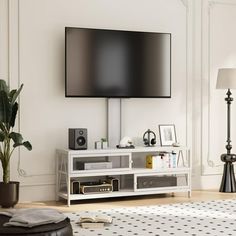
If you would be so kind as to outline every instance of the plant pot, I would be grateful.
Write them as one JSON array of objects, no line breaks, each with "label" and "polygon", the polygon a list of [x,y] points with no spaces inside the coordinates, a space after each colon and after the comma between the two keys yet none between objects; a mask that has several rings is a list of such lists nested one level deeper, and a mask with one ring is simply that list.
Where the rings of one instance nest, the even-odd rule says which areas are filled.
[{"label": "plant pot", "polygon": [[107,149],[108,147],[108,142],[107,141],[103,141],[102,144],[102,149]]},{"label": "plant pot", "polygon": [[13,182],[14,181],[7,183],[7,184],[3,182],[0,182],[0,206],[2,206],[2,208],[7,208],[14,207],[18,201],[19,199],[19,182]]}]

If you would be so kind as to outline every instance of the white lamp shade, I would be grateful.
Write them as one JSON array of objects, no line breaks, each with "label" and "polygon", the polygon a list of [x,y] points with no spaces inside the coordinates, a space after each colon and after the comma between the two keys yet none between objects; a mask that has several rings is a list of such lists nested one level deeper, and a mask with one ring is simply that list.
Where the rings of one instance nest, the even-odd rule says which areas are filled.
[{"label": "white lamp shade", "polygon": [[236,89],[236,68],[222,68],[224,69],[219,69],[217,79],[216,89]]}]

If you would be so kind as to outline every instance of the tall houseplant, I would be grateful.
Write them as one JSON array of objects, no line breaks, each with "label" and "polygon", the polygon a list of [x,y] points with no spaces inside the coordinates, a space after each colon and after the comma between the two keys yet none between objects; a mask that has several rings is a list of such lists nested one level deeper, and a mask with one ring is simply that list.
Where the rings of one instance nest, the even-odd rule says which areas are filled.
[{"label": "tall houseplant", "polygon": [[16,116],[17,118],[18,104],[17,99],[23,87],[23,83],[19,89],[10,90],[9,88],[4,80],[0,80],[0,160],[2,165],[3,175],[3,182],[0,182],[0,205],[3,207],[11,207],[15,205],[18,201],[19,191],[19,182],[10,182],[10,159],[14,150],[19,146],[23,146],[29,150],[32,150],[32,147],[29,141],[23,141],[23,138],[21,134],[13,131],[15,124]]}]

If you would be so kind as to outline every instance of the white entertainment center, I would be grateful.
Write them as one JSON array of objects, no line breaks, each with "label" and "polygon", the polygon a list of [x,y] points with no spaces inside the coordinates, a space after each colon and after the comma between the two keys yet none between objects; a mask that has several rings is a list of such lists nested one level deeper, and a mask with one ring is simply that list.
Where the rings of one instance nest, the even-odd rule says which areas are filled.
[{"label": "white entertainment center", "polygon": [[[67,205],[70,206],[72,200],[76,200],[93,199],[115,197],[129,196],[146,195],[162,193],[187,192],[189,197],[191,196],[191,159],[190,150],[186,147],[175,147],[169,146],[167,147],[156,146],[152,147],[136,147],[132,149],[120,149],[116,148],[108,149],[73,150],[65,149],[58,149],[56,159],[56,197],[58,201],[61,198],[67,200]],[[91,193],[82,194],[84,193],[72,194],[71,191],[71,184],[72,180],[80,182],[91,181],[95,181],[106,178],[111,177],[119,180],[120,187],[118,191]],[[176,158],[177,164],[175,168],[150,169],[146,167],[146,155],[157,155],[160,153],[176,153]],[[158,177],[167,178],[175,178],[175,184],[167,184],[167,186],[155,187],[140,187],[139,183],[143,178],[149,176],[158,179]],[[81,161],[79,160],[96,162],[96,160],[102,160],[112,163],[112,168],[105,169],[82,170],[77,168],[77,163]]]},{"label": "white entertainment center", "polygon": [[[69,128],[69,149],[57,149],[56,178],[56,196],[58,200],[61,198],[67,201],[69,207],[71,201],[89,199],[155,194],[162,193],[187,192],[191,196],[191,156],[189,147],[178,147],[175,131],[170,130],[171,136],[167,135],[169,143],[163,143],[160,135],[160,145],[176,145],[174,146],[155,146],[157,142],[156,134],[147,127],[143,135],[137,130],[136,134],[137,142],[133,142],[130,137],[131,133],[123,123],[125,118],[122,100],[132,98],[140,99],[153,98],[171,98],[171,33],[165,33],[103,29],[93,29],[65,27],[65,56],[66,60],[65,93],[66,97],[100,97],[107,98],[107,135],[103,135],[110,147],[106,149],[89,149],[87,133],[87,128]],[[141,142],[141,136],[145,147],[130,147]],[[150,128],[154,127],[154,123],[150,123]],[[84,47],[84,40],[89,43]],[[189,145],[186,138],[185,146]],[[87,55],[92,55],[84,60]],[[81,133],[82,137],[76,134]]]}]

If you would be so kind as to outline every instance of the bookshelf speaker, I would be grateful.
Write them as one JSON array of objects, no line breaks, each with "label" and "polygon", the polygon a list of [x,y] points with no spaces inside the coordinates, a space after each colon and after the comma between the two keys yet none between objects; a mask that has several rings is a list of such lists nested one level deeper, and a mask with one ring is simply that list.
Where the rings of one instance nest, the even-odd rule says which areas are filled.
[{"label": "bookshelf speaker", "polygon": [[79,194],[80,192],[80,182],[77,180],[71,180],[70,191],[71,194]]},{"label": "bookshelf speaker", "polygon": [[119,191],[120,189],[120,184],[119,179],[111,177],[108,177],[106,181],[106,182],[111,184],[112,186],[112,191]]},{"label": "bookshelf speaker", "polygon": [[71,128],[68,130],[69,142],[69,149],[78,150],[83,150],[87,149],[87,129],[83,128]]}]

